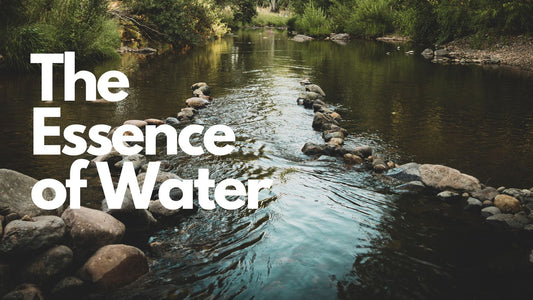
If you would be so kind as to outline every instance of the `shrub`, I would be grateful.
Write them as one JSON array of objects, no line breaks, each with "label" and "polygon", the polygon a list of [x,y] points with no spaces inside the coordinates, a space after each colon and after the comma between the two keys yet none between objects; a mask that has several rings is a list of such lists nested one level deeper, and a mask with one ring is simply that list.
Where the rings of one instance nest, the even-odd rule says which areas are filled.
[{"label": "shrub", "polygon": [[303,13],[296,21],[295,24],[297,30],[302,32],[311,36],[322,36],[329,35],[330,31],[330,24],[323,9],[315,6],[313,2],[310,2],[305,5]]},{"label": "shrub", "polygon": [[393,13],[390,0],[357,0],[355,3],[354,12],[346,26],[346,31],[351,34],[367,38],[370,38],[386,34],[393,30]]}]

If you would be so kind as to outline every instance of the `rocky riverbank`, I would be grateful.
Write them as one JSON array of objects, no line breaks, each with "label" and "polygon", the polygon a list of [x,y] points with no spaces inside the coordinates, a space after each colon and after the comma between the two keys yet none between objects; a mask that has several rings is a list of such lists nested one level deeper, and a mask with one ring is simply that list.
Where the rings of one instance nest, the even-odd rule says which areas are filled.
[{"label": "rocky riverbank", "polygon": [[[128,285],[149,272],[149,261],[143,250],[157,253],[157,244],[148,244],[148,237],[158,228],[176,224],[198,210],[169,210],[162,205],[158,197],[159,185],[167,179],[181,179],[170,171],[170,164],[162,160],[148,209],[135,209],[131,193],[128,188],[121,209],[109,209],[103,199],[101,210],[81,206],[79,209],[63,208],[55,210],[42,210],[32,202],[31,191],[37,180],[21,173],[7,169],[0,169],[0,295],[5,299],[65,299],[99,297],[109,291]],[[189,124],[195,119],[199,109],[206,107],[213,100],[210,96],[210,88],[205,82],[192,85],[193,97],[186,100],[187,107],[181,109],[175,117],[169,117],[165,119],[127,120],[123,123],[136,126],[143,130],[147,124],[156,125],[168,124],[178,129]],[[146,174],[148,158],[141,154],[123,156],[113,149],[110,153],[93,158],[92,162],[107,162],[113,176],[118,176],[125,161],[132,162],[137,175],[137,180],[142,187]],[[175,200],[181,199],[182,194],[173,190],[169,196]],[[44,198],[50,200],[54,198],[54,193],[45,189]],[[100,105],[106,105],[107,101],[99,101]],[[113,134],[113,128],[108,135]]]},{"label": "rocky riverbank", "polygon": [[[463,206],[464,210],[477,214],[486,222],[488,226],[493,226],[496,230],[523,231],[529,237],[533,236],[533,188],[527,189],[500,187],[496,188],[482,184],[477,178],[447,166],[430,164],[407,163],[399,166],[395,163],[374,152],[372,148],[366,145],[361,145],[351,148],[343,147],[345,138],[349,135],[347,130],[341,127],[342,121],[340,114],[329,109],[324,101],[326,96],[320,87],[306,79],[300,83],[305,86],[305,92],[297,99],[297,103],[316,112],[312,123],[313,129],[322,133],[325,144],[306,143],[302,149],[303,153],[312,157],[326,156],[342,157],[345,163],[350,166],[357,165],[364,169],[374,172],[401,192],[431,193],[435,195],[435,200],[445,203],[452,203]],[[529,259],[533,264],[533,249]]]}]

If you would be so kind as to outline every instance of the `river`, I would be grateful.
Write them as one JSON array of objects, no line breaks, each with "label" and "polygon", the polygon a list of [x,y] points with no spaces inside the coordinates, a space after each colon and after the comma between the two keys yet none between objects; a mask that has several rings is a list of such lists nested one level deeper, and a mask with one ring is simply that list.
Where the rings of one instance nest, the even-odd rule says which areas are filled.
[{"label": "river", "polygon": [[[213,179],[236,178],[240,180],[270,178],[274,180],[273,189],[260,193],[260,208],[255,211],[201,210],[178,225],[154,233],[149,242],[161,242],[165,250],[161,253],[150,253],[151,271],[132,285],[114,292],[110,297],[133,298],[191,298],[290,299],[351,298],[430,299],[443,298],[466,299],[513,297],[532,292],[532,269],[528,262],[531,239],[512,233],[495,231],[484,224],[479,215],[463,211],[459,206],[440,203],[430,195],[411,195],[398,192],[380,176],[357,167],[349,168],[336,158],[310,159],[299,151],[306,142],[322,143],[321,135],[312,129],[313,112],[295,104],[302,89],[298,80],[309,78],[323,88],[327,95],[326,101],[343,116],[342,125],[351,133],[346,142],[348,146],[371,145],[376,151],[399,163],[416,162],[445,164],[472,175],[489,185],[528,188],[533,187],[533,76],[504,68],[435,65],[418,56],[406,55],[410,46],[356,40],[342,45],[327,41],[297,43],[289,40],[285,32],[267,29],[242,31],[212,42],[187,54],[146,57],[130,54],[92,69],[97,75],[114,68],[126,73],[131,85],[128,98],[118,103],[98,104],[81,102],[83,87],[77,88],[77,102],[54,101],[53,106],[62,107],[62,118],[49,124],[65,126],[76,123],[90,126],[101,123],[117,126],[127,119],[165,118],[176,114],[190,95],[190,84],[203,80],[211,86],[214,103],[199,113],[198,122],[205,125],[226,124],[236,132],[236,151],[229,156],[217,157],[207,154],[198,157],[158,155],[149,159],[169,159],[175,173],[184,178],[196,178],[198,168],[209,168]],[[0,167],[13,169],[40,179],[49,177],[65,180],[73,156],[32,156],[32,107],[52,105],[40,102],[40,79],[38,75],[0,76],[0,98],[2,112]],[[86,206],[98,207],[103,195],[94,183],[81,196]],[[62,74],[56,69],[54,99],[62,99]]]}]

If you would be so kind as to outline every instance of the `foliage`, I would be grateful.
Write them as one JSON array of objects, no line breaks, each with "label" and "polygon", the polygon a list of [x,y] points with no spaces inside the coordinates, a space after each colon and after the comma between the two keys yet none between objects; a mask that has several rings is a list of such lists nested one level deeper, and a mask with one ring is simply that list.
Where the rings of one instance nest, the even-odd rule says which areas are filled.
[{"label": "foliage", "polygon": [[295,22],[295,26],[297,30],[305,33],[311,36],[322,36],[329,35],[330,31],[330,24],[323,9],[315,6],[312,1],[306,4],[304,8],[303,13]]},{"label": "foliage", "polygon": [[358,36],[369,38],[376,37],[391,32],[393,29],[393,12],[391,8],[391,0],[357,0],[355,3],[354,11],[345,28],[346,32]]},{"label": "foliage", "polygon": [[251,22],[251,25],[256,26],[262,27],[265,26],[282,27],[286,27],[288,22],[289,18],[288,16],[283,16],[277,13],[268,12],[262,11],[258,11],[258,15],[254,17]]},{"label": "foliage", "polygon": [[221,21],[223,11],[210,0],[163,0],[159,1],[145,0],[127,0],[126,3],[137,20],[137,22],[150,29],[143,31],[149,38],[171,43],[178,46],[197,45],[211,36],[221,35],[227,32],[227,28]]},{"label": "foliage", "polygon": [[53,52],[76,51],[77,61],[82,64],[92,63],[98,60],[119,56],[115,51],[120,42],[117,24],[107,14],[107,0],[87,0],[83,1],[67,0],[43,0],[27,1],[5,0],[0,2],[0,33],[3,37],[0,41],[0,52],[5,58],[4,68],[16,71],[27,71],[37,67],[29,64],[29,54],[39,52]]}]

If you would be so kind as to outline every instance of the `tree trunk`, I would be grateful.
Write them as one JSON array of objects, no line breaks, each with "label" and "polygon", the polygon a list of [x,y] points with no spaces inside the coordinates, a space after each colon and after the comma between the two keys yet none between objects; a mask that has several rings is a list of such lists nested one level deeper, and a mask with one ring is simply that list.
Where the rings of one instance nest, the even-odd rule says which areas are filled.
[{"label": "tree trunk", "polygon": [[270,0],[270,11],[273,12],[278,12],[278,9],[276,5],[276,0]]}]

